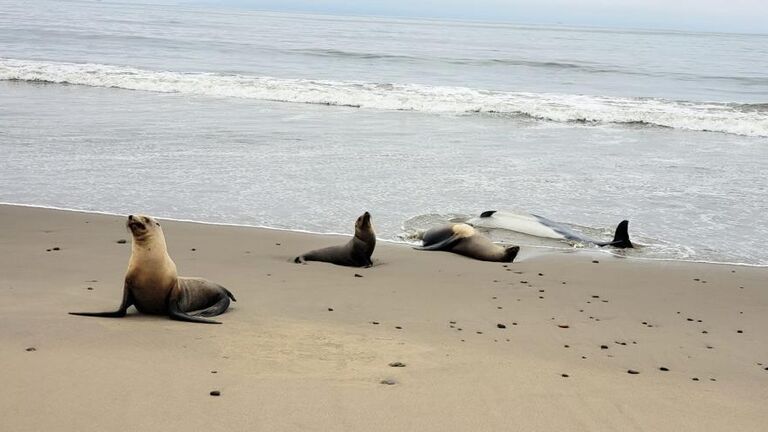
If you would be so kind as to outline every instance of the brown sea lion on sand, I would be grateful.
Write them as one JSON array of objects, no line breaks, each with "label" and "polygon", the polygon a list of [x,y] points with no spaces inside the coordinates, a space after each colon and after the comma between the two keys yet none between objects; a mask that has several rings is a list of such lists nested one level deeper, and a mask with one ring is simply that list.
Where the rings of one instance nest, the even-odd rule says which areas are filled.
[{"label": "brown sea lion on sand", "polygon": [[304,263],[307,261],[316,261],[327,262],[339,265],[357,267],[368,267],[372,266],[371,257],[375,248],[376,243],[376,239],[371,220],[370,212],[366,212],[357,219],[355,225],[355,235],[347,244],[340,246],[334,246],[311,251],[295,258],[293,262],[300,263]]},{"label": "brown sea lion on sand", "polygon": [[178,277],[175,264],[168,254],[164,235],[159,223],[151,217],[139,215],[129,215],[126,223],[133,236],[132,251],[125,279],[122,303],[117,311],[91,313],[87,312],[69,313],[73,315],[104,317],[124,317],[128,308],[133,304],[139,312],[150,314],[165,314],[175,320],[204,323],[219,324],[221,323],[203,318],[222,314],[235,299],[231,292],[217,284],[201,278]]},{"label": "brown sea lion on sand", "polygon": [[423,246],[414,248],[418,250],[439,251],[447,251],[463,255],[472,258],[485,261],[504,262],[513,262],[519,251],[519,246],[503,247],[492,242],[469,225],[461,223],[445,225],[429,229],[423,236]]}]

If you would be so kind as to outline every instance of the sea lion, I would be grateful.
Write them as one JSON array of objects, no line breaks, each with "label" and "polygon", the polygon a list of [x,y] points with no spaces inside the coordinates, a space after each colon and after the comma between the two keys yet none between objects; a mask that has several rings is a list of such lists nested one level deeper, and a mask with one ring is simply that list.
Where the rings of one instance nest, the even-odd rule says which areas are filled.
[{"label": "sea lion", "polygon": [[628,220],[623,220],[618,224],[612,241],[602,241],[589,238],[547,218],[533,214],[492,211],[484,211],[478,217],[470,219],[466,223],[476,227],[508,230],[539,237],[549,238],[584,243],[590,243],[601,247],[610,246],[617,248],[634,248],[628,233]]},{"label": "sea lion", "polygon": [[472,226],[462,223],[457,223],[432,228],[425,232],[422,238],[423,246],[414,248],[418,250],[439,251],[448,251],[483,261],[504,262],[513,262],[519,251],[519,246],[503,247],[492,242],[486,237],[476,231]]},{"label": "sea lion", "polygon": [[85,312],[69,313],[73,315],[104,317],[124,317],[128,308],[133,304],[139,312],[150,314],[167,314],[171,319],[192,322],[218,324],[221,323],[203,318],[222,314],[229,306],[231,300],[236,301],[232,293],[222,286],[201,278],[178,277],[175,264],[168,254],[164,235],[160,224],[153,218],[141,215],[129,215],[126,224],[132,235],[132,252],[125,278],[122,303],[116,312]]},{"label": "sea lion", "polygon": [[375,233],[371,221],[371,216],[369,212],[366,212],[356,219],[355,226],[355,235],[348,243],[342,246],[334,246],[311,251],[295,258],[293,262],[300,263],[304,263],[307,261],[316,261],[327,262],[339,265],[355,267],[369,267],[373,265],[371,258],[375,248],[376,242]]}]

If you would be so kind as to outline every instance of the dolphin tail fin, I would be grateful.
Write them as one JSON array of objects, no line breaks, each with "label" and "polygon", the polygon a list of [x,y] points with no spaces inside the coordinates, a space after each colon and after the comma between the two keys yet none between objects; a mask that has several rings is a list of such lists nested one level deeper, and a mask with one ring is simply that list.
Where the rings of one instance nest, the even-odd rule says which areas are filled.
[{"label": "dolphin tail fin", "polygon": [[491,210],[489,211],[485,211],[480,214],[480,217],[482,218],[491,217],[494,213],[498,212],[495,210]]},{"label": "dolphin tail fin", "polygon": [[616,229],[613,241],[607,244],[608,245],[618,248],[632,248],[634,247],[630,240],[628,232],[628,227],[629,221],[623,219],[618,225]]}]

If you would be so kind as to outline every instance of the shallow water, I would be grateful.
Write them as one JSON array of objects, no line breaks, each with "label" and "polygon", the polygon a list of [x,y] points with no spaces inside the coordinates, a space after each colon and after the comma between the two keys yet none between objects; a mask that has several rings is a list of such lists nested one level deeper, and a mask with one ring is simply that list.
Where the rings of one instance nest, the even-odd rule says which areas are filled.
[{"label": "shallow water", "polygon": [[[488,209],[524,209],[607,238],[621,218],[631,220],[630,235],[644,246],[634,256],[767,264],[768,211],[768,36],[555,28],[488,24],[297,15],[159,6],[80,3],[0,2],[0,98],[0,201],[126,213],[139,211],[166,217],[348,234],[358,214],[370,209],[381,238],[406,239],[422,222],[438,223],[456,214],[467,217]],[[496,239],[539,245],[540,240],[492,233]]]}]

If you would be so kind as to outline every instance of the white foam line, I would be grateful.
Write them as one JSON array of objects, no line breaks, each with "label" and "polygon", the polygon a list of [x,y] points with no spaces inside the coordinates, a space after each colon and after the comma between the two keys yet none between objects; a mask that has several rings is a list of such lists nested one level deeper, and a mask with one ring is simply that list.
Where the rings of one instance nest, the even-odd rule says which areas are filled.
[{"label": "white foam line", "polygon": [[616,97],[567,94],[498,91],[463,87],[436,86],[402,83],[385,83],[282,78],[248,75],[231,75],[203,72],[156,71],[125,66],[88,63],[54,62],[0,58],[0,80],[53,83],[165,93],[177,93],[226,98],[244,98],[271,101],[356,107],[369,109],[414,111],[433,113],[489,113],[515,117],[522,116],[539,120],[562,123],[579,122],[590,124],[643,124],[695,131],[717,132],[756,137],[768,137],[768,115],[763,111],[744,110],[729,103],[679,101],[651,98]]}]

